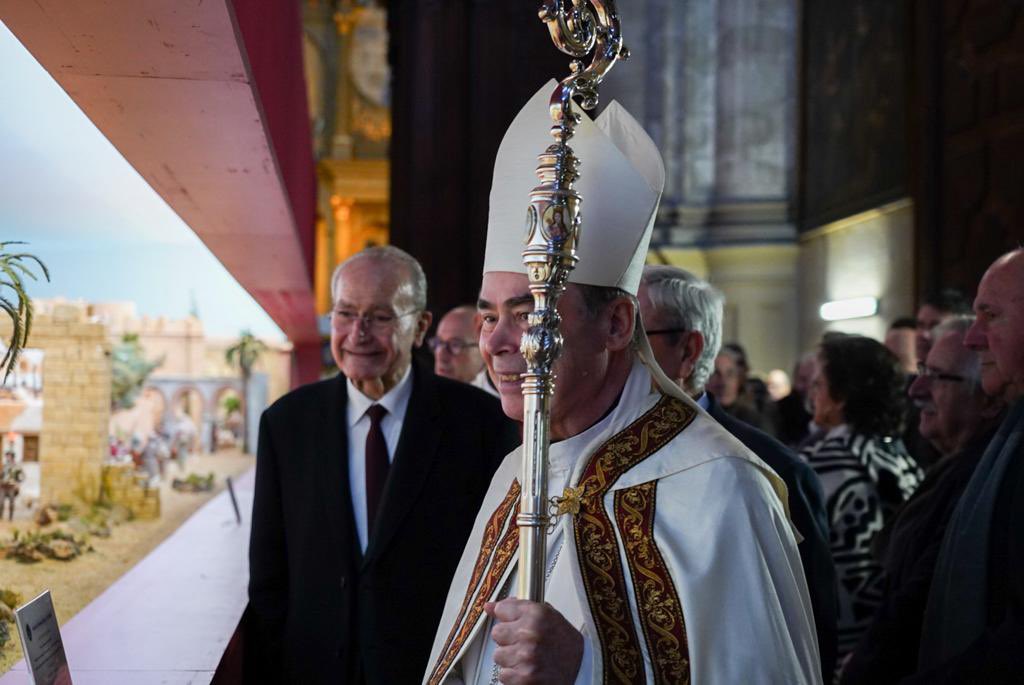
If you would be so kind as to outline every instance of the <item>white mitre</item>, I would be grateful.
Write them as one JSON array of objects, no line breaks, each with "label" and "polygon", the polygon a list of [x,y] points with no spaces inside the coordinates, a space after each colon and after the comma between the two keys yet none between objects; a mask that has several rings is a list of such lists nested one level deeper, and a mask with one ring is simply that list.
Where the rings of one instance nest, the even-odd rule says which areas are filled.
[{"label": "white mitre", "polygon": [[[595,121],[580,110],[581,119],[569,144],[580,161],[579,178],[574,186],[582,197],[581,208],[582,226],[577,249],[578,263],[569,276],[569,282],[591,285],[617,287],[636,295],[664,182],[664,166],[656,146],[640,125],[621,105],[613,100]],[[507,130],[498,151],[491,187],[487,239],[483,272],[505,271],[526,274],[522,259],[526,227],[525,219],[530,200],[530,191],[540,184],[537,175],[538,157],[552,142],[549,100],[557,84],[551,79],[528,101]]]}]

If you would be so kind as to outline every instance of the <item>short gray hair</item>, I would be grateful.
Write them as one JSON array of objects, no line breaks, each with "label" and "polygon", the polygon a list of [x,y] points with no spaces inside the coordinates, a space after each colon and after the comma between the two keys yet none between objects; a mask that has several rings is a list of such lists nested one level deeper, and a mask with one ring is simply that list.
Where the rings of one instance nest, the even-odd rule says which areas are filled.
[{"label": "short gray hair", "polygon": [[[937,341],[947,334],[956,333],[962,340],[970,327],[974,324],[976,317],[972,315],[957,315],[944,320],[932,330],[932,340]],[[965,361],[962,367],[956,371],[967,378],[971,392],[981,392],[980,361],[978,353],[965,347]]]},{"label": "short gray hair", "polygon": [[633,297],[631,294],[620,288],[612,286],[597,286],[586,284],[576,284],[581,294],[582,298],[588,317],[593,318],[605,310],[608,305],[617,299],[624,297],[632,301]]},{"label": "short gray hair", "polygon": [[412,287],[412,293],[413,305],[417,311],[425,310],[427,305],[427,280],[422,267],[418,261],[408,253],[394,246],[387,245],[368,247],[347,258],[336,267],[331,278],[331,290],[332,300],[336,300],[337,285],[344,268],[354,262],[364,259],[371,259],[389,263],[393,266],[404,269],[408,277],[408,281]]},{"label": "short gray hair", "polygon": [[667,327],[700,332],[704,339],[704,349],[694,365],[692,384],[695,389],[702,390],[714,370],[714,363],[722,343],[722,323],[724,312],[724,295],[709,283],[680,268],[666,265],[649,265],[644,268],[642,280],[647,287],[648,296],[655,309],[663,319]]}]

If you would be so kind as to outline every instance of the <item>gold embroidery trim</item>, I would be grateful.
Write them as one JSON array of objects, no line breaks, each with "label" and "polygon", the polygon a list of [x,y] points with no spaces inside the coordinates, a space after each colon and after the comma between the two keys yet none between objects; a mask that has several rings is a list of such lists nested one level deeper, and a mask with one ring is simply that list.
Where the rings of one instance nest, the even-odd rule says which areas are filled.
[{"label": "gold embroidery trim", "polygon": [[[508,551],[510,535],[513,540],[512,554],[518,544],[518,530],[514,523],[519,507],[520,487],[518,480],[514,479],[507,494],[492,514],[484,530],[480,550],[461,606],[429,681],[431,685],[438,684],[447,671],[482,611],[483,605],[492,591],[490,587],[500,579],[512,555]],[[478,587],[494,551],[495,544],[502,532],[506,531],[499,544],[482,588],[478,591]],[[475,598],[468,617],[467,609]],[[508,526],[509,521],[513,522],[512,526]],[[497,579],[493,578],[496,571]]]},{"label": "gold embroidery trim", "polygon": [[642,629],[654,672],[654,683],[688,684],[690,680],[687,639],[681,603],[666,563],[654,539],[654,528],[657,482],[653,481],[616,492],[614,506],[615,518],[624,544]]},{"label": "gold embroidery trim", "polygon": [[604,664],[603,683],[643,683],[646,679],[642,653],[629,603],[625,575],[612,522],[603,505],[603,497],[623,474],[663,447],[685,429],[696,415],[695,411],[679,399],[665,396],[650,410],[608,441],[591,456],[579,480],[580,495],[580,511],[574,517],[574,536],[579,553],[580,571],[595,626]]}]

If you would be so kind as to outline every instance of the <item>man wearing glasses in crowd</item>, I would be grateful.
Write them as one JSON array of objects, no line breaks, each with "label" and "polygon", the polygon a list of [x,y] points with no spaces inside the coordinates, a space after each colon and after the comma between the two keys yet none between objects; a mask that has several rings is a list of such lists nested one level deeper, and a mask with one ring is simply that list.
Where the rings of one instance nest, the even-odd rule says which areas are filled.
[{"label": "man wearing glasses in crowd", "polygon": [[454,308],[444,315],[438,325],[436,335],[427,342],[434,355],[434,370],[437,375],[471,384],[497,397],[498,394],[487,375],[479,348],[479,323],[475,305],[463,305]]},{"label": "man wearing glasses in crowd", "polygon": [[432,316],[426,309],[426,279],[416,259],[394,247],[372,247],[340,264],[332,278],[331,352],[342,374],[295,390],[273,404],[261,419],[250,549],[249,609],[246,620],[246,682],[344,683],[400,683],[416,681],[424,669],[451,578],[492,475],[500,460],[519,442],[517,426],[505,417],[497,400],[468,385],[435,376],[428,366],[412,362],[412,348],[422,344]]},{"label": "man wearing glasses in crowd", "polygon": [[975,317],[955,316],[929,330],[929,350],[925,359],[918,363],[918,374],[908,390],[919,412],[919,434],[933,445],[941,457],[918,489],[892,521],[876,538],[873,545],[888,578],[883,598],[875,619],[846,663],[841,680],[842,685],[863,685],[901,680],[915,671],[927,599],[940,549],[953,511],[1002,419],[1006,404],[1002,397],[989,397],[982,391],[979,354],[964,346],[964,338]]}]

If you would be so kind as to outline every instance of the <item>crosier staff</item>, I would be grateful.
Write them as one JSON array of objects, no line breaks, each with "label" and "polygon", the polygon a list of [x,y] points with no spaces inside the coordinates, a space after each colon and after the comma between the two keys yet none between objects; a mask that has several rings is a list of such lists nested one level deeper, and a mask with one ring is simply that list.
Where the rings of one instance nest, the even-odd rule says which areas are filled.
[{"label": "crosier staff", "polygon": [[[544,602],[545,564],[545,538],[550,522],[547,488],[548,449],[550,442],[550,404],[554,389],[553,365],[560,353],[563,341],[559,329],[560,317],[555,306],[577,261],[576,246],[580,237],[582,196],[573,188],[581,166],[568,143],[580,118],[573,110],[575,98],[586,111],[594,108],[598,103],[597,87],[617,60],[629,57],[622,40],[614,0],[547,0],[538,13],[547,25],[556,47],[572,57],[571,75],[558,84],[550,99],[551,134],[555,142],[539,155],[536,173],[542,183],[531,191],[526,221],[526,246],[522,255],[535,305],[520,347],[527,364],[522,387],[524,398],[524,435],[521,503],[517,521],[520,536],[519,553],[518,598]],[[592,62],[585,69],[581,60],[593,52]]]}]

